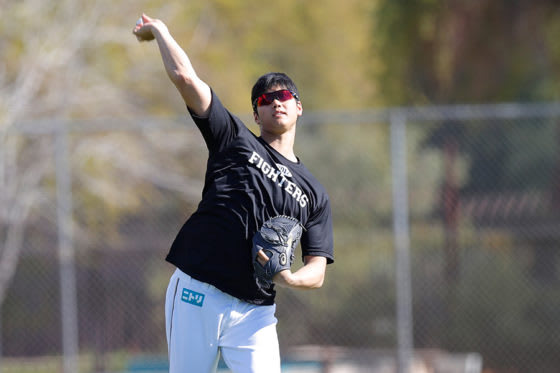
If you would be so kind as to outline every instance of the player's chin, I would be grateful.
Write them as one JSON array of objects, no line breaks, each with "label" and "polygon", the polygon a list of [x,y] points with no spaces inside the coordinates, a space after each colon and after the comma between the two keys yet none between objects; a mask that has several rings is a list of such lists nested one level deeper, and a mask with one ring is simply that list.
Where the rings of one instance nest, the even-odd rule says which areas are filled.
[{"label": "player's chin", "polygon": [[283,132],[290,126],[288,126],[286,121],[283,120],[279,120],[271,119],[267,121],[262,123],[261,124],[263,128],[264,129],[270,132]]},{"label": "player's chin", "polygon": [[276,115],[271,118],[271,120],[272,124],[276,127],[282,127],[287,129],[291,127],[295,121],[295,119],[287,115]]}]

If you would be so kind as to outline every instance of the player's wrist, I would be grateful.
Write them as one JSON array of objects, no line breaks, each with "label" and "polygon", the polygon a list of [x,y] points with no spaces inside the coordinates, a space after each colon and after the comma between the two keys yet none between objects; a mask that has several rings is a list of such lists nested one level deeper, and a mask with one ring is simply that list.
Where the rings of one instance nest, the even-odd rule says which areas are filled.
[{"label": "player's wrist", "polygon": [[156,34],[157,33],[161,35],[168,34],[170,34],[169,30],[164,22],[158,19],[155,19],[151,24],[152,33]]},{"label": "player's wrist", "polygon": [[294,277],[293,273],[289,270],[284,270],[275,274],[273,278],[273,282],[278,285],[285,287],[295,287],[297,286],[295,277]]}]

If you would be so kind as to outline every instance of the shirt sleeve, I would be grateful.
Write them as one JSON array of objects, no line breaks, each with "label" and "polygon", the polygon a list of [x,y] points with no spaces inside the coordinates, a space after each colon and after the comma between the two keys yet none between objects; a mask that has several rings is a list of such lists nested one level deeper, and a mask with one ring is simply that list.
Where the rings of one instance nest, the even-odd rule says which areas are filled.
[{"label": "shirt sleeve", "polygon": [[305,227],[305,230],[301,240],[302,253],[303,257],[309,255],[314,256],[322,256],[327,258],[327,263],[329,264],[334,262],[334,249],[333,228],[331,208],[329,200],[327,198],[319,210],[309,219]]},{"label": "shirt sleeve", "polygon": [[243,125],[241,121],[227,110],[212,89],[211,103],[207,117],[202,117],[195,114],[187,107],[194,122],[199,129],[204,139],[210,153],[218,152],[225,148],[232,139],[236,137],[239,132],[239,128]]}]

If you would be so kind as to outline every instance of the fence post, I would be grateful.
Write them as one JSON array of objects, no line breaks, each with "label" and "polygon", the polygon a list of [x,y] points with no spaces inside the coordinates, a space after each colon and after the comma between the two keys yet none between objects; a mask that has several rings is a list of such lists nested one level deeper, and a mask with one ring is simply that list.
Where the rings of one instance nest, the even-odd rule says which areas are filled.
[{"label": "fence post", "polygon": [[0,373],[2,373],[3,369],[2,368],[3,350],[2,339],[2,318],[3,314],[2,309],[2,304],[4,303],[0,303]]},{"label": "fence post", "polygon": [[60,281],[61,313],[63,360],[63,373],[75,373],[79,372],[78,363],[78,337],[77,304],[75,261],[72,232],[72,190],[71,173],[69,157],[68,130],[62,126],[55,134],[56,191],[57,197],[57,218],[59,249]]},{"label": "fence post", "polygon": [[407,176],[406,127],[406,115],[401,109],[396,109],[391,112],[390,119],[392,184],[393,204],[393,222],[395,253],[396,279],[396,311],[397,319],[396,323],[397,333],[397,373],[410,373],[411,361],[413,353],[412,312],[412,299],[410,265],[410,249]]}]

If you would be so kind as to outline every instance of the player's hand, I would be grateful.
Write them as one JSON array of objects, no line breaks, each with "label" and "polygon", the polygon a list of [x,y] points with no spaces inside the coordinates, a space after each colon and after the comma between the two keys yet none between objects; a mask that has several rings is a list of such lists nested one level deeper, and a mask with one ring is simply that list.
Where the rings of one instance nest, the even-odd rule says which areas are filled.
[{"label": "player's hand", "polygon": [[149,41],[155,38],[153,31],[154,31],[154,24],[161,21],[156,20],[151,18],[144,14],[138,19],[132,33],[137,37],[138,41]]},{"label": "player's hand", "polygon": [[[292,280],[292,272],[289,270],[284,270],[275,274],[273,278],[273,282],[277,284],[282,286],[289,287]],[[260,250],[257,254],[257,261],[263,266],[271,259],[265,254],[263,250]]]},{"label": "player's hand", "polygon": [[257,256],[257,260],[262,266],[266,266],[265,265],[270,259],[264,252],[262,249],[258,251]]}]

